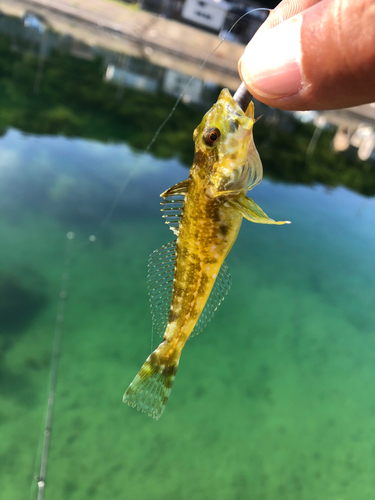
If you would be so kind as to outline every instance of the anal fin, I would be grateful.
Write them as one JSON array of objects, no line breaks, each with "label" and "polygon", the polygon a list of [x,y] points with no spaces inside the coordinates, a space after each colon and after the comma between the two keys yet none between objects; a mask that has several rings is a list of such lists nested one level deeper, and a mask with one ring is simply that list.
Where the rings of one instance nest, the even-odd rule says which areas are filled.
[{"label": "anal fin", "polygon": [[175,262],[176,241],[172,241],[164,245],[160,248],[156,250],[150,255],[148,265],[148,285],[152,318],[152,325],[153,333],[161,336],[164,334],[168,321],[173,285]]},{"label": "anal fin", "polygon": [[[153,252],[150,256],[148,266],[148,285],[152,318],[152,328],[154,334],[162,336],[164,333],[168,324],[173,286],[173,282],[175,262],[176,241],[172,241]],[[231,277],[229,269],[225,262],[223,262],[208,299],[196,324],[190,336],[191,337],[200,333],[212,318],[215,312],[226,296],[231,286]]]},{"label": "anal fin", "polygon": [[224,261],[217,276],[209,297],[189,338],[190,338],[200,333],[206,326],[213,317],[216,310],[225,298],[229,291],[231,286],[231,275],[228,267]]}]

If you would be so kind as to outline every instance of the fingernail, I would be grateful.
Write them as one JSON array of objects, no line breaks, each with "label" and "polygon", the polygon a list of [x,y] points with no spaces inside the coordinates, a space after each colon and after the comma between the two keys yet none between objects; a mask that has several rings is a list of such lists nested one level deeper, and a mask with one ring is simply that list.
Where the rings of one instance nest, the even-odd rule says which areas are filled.
[{"label": "fingernail", "polygon": [[303,87],[301,68],[301,34],[302,16],[297,16],[283,22],[274,28],[267,30],[256,35],[246,48],[240,62],[240,73],[247,86],[261,96],[271,98],[278,98],[292,95],[298,93]]}]

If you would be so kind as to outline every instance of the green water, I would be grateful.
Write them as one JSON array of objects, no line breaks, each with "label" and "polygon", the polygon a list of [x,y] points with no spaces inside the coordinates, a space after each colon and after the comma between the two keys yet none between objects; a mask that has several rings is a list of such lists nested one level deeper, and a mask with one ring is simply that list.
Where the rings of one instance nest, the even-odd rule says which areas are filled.
[{"label": "green water", "polygon": [[[263,180],[251,195],[271,218],[292,220],[291,226],[261,226],[245,221],[227,261],[234,279],[231,291],[204,332],[187,343],[166,412],[157,422],[121,403],[122,394],[150,352],[151,322],[146,283],[147,259],[150,252],[173,238],[160,216],[159,193],[189,175],[177,140],[175,153],[162,147],[173,139],[171,128],[153,153],[136,151],[132,139],[140,141],[145,118],[134,116],[134,131],[126,121],[123,130],[115,103],[124,103],[108,85],[102,108],[93,102],[93,93],[75,109],[75,96],[60,103],[65,109],[64,120],[33,114],[39,101],[53,107],[47,77],[37,95],[22,77],[15,77],[11,88],[9,73],[0,82],[4,90],[14,96],[1,120],[4,133],[0,139],[0,434],[0,497],[5,499],[36,498],[35,483],[30,492],[46,406],[50,364],[62,275],[69,272],[68,289],[63,318],[63,336],[45,495],[46,500],[117,499],[248,500],[367,500],[375,496],[375,370],[374,301],[375,200],[345,187],[326,187],[309,174],[316,158],[299,163],[298,149],[309,129],[295,137],[296,149],[275,150],[273,154],[295,159],[302,172],[284,183],[276,174]],[[331,154],[327,137],[320,153],[331,163],[336,156],[341,173],[354,171],[349,159]],[[375,176],[373,169],[358,166],[357,191]],[[81,62],[89,80],[100,64]],[[76,79],[67,67],[63,94]],[[78,110],[82,121],[76,131],[68,128]],[[107,216],[121,187],[123,192],[110,220]],[[204,112],[196,108],[186,111],[189,122]],[[157,98],[143,94],[143,110]],[[75,238],[67,241],[68,230],[75,232]],[[14,95],[23,95],[23,105]],[[171,99],[164,97],[166,109]]]}]

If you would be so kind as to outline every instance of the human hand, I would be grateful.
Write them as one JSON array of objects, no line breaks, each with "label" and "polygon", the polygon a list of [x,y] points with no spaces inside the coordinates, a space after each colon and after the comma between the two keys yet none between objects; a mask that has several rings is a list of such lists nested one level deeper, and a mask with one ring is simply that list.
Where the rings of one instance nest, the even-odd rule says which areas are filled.
[{"label": "human hand", "polygon": [[239,72],[250,93],[259,100],[270,106],[286,110],[335,109],[363,104],[375,101],[375,0],[283,0],[272,12],[248,45],[239,63]]}]

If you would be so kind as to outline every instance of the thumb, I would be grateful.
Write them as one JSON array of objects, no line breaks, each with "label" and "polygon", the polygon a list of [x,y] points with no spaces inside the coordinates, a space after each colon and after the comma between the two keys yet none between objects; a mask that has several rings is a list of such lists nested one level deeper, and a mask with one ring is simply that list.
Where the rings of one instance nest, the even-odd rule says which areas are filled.
[{"label": "thumb", "polygon": [[371,0],[322,0],[273,28],[262,27],[248,45],[239,63],[239,72],[249,91],[259,100],[273,107],[291,110],[322,109],[334,109],[358,105],[375,101],[375,2]]}]

